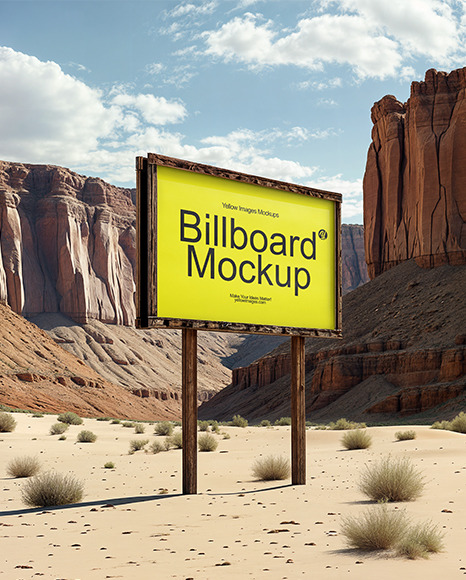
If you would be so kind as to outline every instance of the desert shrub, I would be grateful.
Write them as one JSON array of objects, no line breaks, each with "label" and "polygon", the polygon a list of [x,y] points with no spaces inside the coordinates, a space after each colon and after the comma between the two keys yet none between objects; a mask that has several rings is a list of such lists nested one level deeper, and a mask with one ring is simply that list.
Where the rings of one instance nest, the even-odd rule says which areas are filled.
[{"label": "desert shrub", "polygon": [[22,499],[25,504],[32,507],[45,507],[71,504],[78,502],[82,499],[84,491],[84,484],[71,475],[65,475],[53,472],[48,472],[29,479],[22,488]]},{"label": "desert shrub", "polygon": [[230,439],[231,437],[229,433],[223,432],[222,435],[223,435],[223,439],[226,440]]},{"label": "desert shrub", "polygon": [[349,421],[344,418],[339,418],[336,422],[332,422],[328,424],[328,429],[335,430],[343,430],[359,429],[367,427],[365,423],[360,423]]},{"label": "desert shrub", "polygon": [[10,432],[14,431],[15,428],[17,423],[15,419],[11,414],[4,412],[0,412],[0,432],[4,433],[6,432]]},{"label": "desert shrub", "polygon": [[219,434],[220,430],[218,421],[214,420],[212,421],[210,421],[210,423],[211,431],[214,433]]},{"label": "desert shrub", "polygon": [[10,461],[7,466],[7,472],[11,477],[18,478],[30,477],[35,475],[39,472],[40,468],[40,463],[37,457],[31,456],[25,456],[21,457],[18,457]]},{"label": "desert shrub", "polygon": [[203,432],[207,432],[209,428],[209,422],[207,421],[198,421],[198,427],[199,431]]},{"label": "desert shrub", "polygon": [[166,440],[169,443],[170,447],[174,447],[180,449],[182,449],[183,445],[182,432],[180,431],[176,431],[171,435],[166,438]]},{"label": "desert shrub", "polygon": [[405,431],[399,431],[395,433],[395,437],[398,441],[413,440],[416,438],[416,432],[413,430],[407,430]]},{"label": "desert shrub", "polygon": [[154,432],[156,435],[165,436],[170,436],[173,432],[173,426],[171,422],[165,421],[160,421],[162,422],[157,422],[154,427]]},{"label": "desert shrub", "polygon": [[104,421],[110,421],[111,419],[110,417],[102,416],[101,417],[97,417],[97,419],[96,420],[101,422]]},{"label": "desert shrub", "polygon": [[143,434],[145,431],[145,427],[144,425],[140,423],[136,423],[134,428],[136,434]]},{"label": "desert shrub", "polygon": [[133,428],[135,427],[135,423],[131,421],[125,421],[121,423],[122,427],[127,428]]},{"label": "desert shrub", "polygon": [[437,429],[446,430],[450,429],[451,423],[452,422],[447,421],[443,420],[445,421],[438,421],[434,422],[431,426],[431,429]]},{"label": "desert shrub", "polygon": [[77,437],[77,441],[81,443],[92,443],[96,441],[97,437],[92,431],[88,430],[84,430],[80,431]]},{"label": "desert shrub", "polygon": [[35,412],[32,414],[32,418],[43,418],[44,416],[44,414],[39,412]]},{"label": "desert shrub", "polygon": [[120,424],[121,422],[121,420],[119,419],[114,418],[116,419],[112,419],[110,423],[113,424]]},{"label": "desert shrub", "polygon": [[430,553],[439,553],[443,548],[443,535],[435,525],[430,522],[426,522],[410,527],[405,536],[397,547],[398,554],[408,557],[410,559],[415,559],[420,557],[427,558]]},{"label": "desert shrub", "polygon": [[54,423],[50,428],[50,432],[49,430],[50,435],[53,435],[62,434],[69,428],[69,424],[57,422],[58,423]]},{"label": "desert shrub", "polygon": [[129,453],[131,454],[137,451],[144,449],[145,446],[149,443],[149,439],[139,439],[137,440],[131,440],[130,442],[130,446]]},{"label": "desert shrub", "polygon": [[282,417],[278,419],[277,419],[274,424],[276,426],[287,426],[291,425],[291,417]]},{"label": "desert shrub", "polygon": [[149,449],[151,453],[156,454],[166,450],[165,445],[158,440],[154,440]]},{"label": "desert shrub", "polygon": [[244,428],[248,426],[248,420],[244,418],[239,415],[234,415],[231,422],[231,425],[236,427],[240,427]]},{"label": "desert shrub", "polygon": [[218,442],[212,434],[208,433],[204,433],[198,437],[198,443],[199,451],[204,452],[210,452],[215,451],[218,446]]},{"label": "desert shrub", "polygon": [[462,433],[466,433],[466,415],[464,412],[460,412],[450,423],[450,425],[449,429],[456,432]]},{"label": "desert shrub", "polygon": [[362,513],[361,517],[347,517],[342,519],[341,532],[346,538],[347,543],[349,547],[367,551],[380,550],[385,550],[393,548],[403,540],[406,532],[407,520],[405,513],[402,511],[389,511],[386,505],[381,505],[373,508]]},{"label": "desert shrub", "polygon": [[281,480],[287,479],[290,474],[290,465],[289,460],[283,457],[270,455],[256,460],[252,467],[253,474],[256,479],[264,481]]},{"label": "desert shrub", "polygon": [[362,429],[352,429],[345,433],[341,440],[342,445],[348,450],[366,449],[370,447],[372,443],[372,439],[370,435],[366,430]]},{"label": "desert shrub", "polygon": [[115,466],[114,462],[109,461],[104,464],[104,468],[107,469],[114,469],[115,467]]},{"label": "desert shrub", "polygon": [[271,422],[269,420],[265,419],[261,421],[260,426],[263,427],[269,427],[271,426]]},{"label": "desert shrub", "polygon": [[325,425],[321,424],[317,425],[315,425],[314,428],[316,430],[326,430],[329,428]]},{"label": "desert shrub", "polygon": [[393,459],[390,456],[369,467],[366,464],[366,470],[363,472],[359,486],[362,492],[374,501],[386,501],[391,502],[412,501],[421,495],[424,487],[424,479],[420,472],[415,468],[407,458]]},{"label": "desert shrub", "polygon": [[65,435],[61,435],[58,439],[59,441],[63,441],[67,439]]},{"label": "desert shrub", "polygon": [[60,422],[65,423],[69,425],[80,425],[83,423],[83,419],[73,412],[66,412],[59,415],[58,414],[57,420]]}]

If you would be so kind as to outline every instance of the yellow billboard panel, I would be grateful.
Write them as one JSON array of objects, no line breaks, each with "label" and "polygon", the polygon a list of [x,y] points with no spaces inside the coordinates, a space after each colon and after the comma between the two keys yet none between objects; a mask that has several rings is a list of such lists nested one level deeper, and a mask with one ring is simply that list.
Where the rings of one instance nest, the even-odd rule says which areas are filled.
[{"label": "yellow billboard panel", "polygon": [[274,187],[268,187],[244,180],[227,179],[206,173],[162,165],[156,166],[156,312],[152,313],[156,318],[236,323],[247,325],[337,330],[339,325],[338,314],[338,271],[339,201],[321,196],[295,192],[274,182]]}]

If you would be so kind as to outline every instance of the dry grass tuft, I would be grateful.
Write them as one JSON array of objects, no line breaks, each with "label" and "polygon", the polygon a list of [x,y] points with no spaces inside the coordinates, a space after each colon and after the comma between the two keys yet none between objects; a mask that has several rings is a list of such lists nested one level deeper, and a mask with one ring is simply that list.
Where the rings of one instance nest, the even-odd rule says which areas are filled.
[{"label": "dry grass tuft", "polygon": [[141,423],[136,423],[135,426],[135,433],[138,434],[143,434],[145,431],[145,426]]},{"label": "dry grass tuft", "polygon": [[170,436],[173,432],[173,424],[167,421],[156,422],[154,429],[154,433],[157,435],[164,436]]},{"label": "dry grass tuft", "polygon": [[32,478],[26,482],[22,490],[22,499],[25,504],[32,507],[44,507],[66,505],[79,502],[82,498],[84,493],[84,484],[71,475],[63,475],[59,473],[52,472],[48,472]]},{"label": "dry grass tuft", "polygon": [[97,437],[92,431],[88,430],[81,430],[77,437],[77,441],[81,443],[93,443],[96,441]]},{"label": "dry grass tuft", "polygon": [[208,433],[202,433],[198,439],[198,443],[199,451],[204,452],[211,452],[216,450],[218,446],[218,443],[216,439],[212,434]]},{"label": "dry grass tuft", "polygon": [[80,425],[83,423],[83,419],[73,412],[66,412],[59,415],[58,414],[57,420],[60,422],[65,423],[69,425]]},{"label": "dry grass tuft", "polygon": [[231,426],[239,427],[244,428],[248,426],[248,420],[244,418],[239,415],[234,415],[231,422]]},{"label": "dry grass tuft", "polygon": [[439,531],[438,527],[430,522],[426,522],[413,526],[407,531],[406,535],[397,547],[398,554],[405,556],[410,559],[416,559],[420,557],[427,558],[430,553],[437,553],[443,550],[444,546],[443,541],[443,534]]},{"label": "dry grass tuft", "polygon": [[5,433],[14,431],[15,428],[17,423],[15,419],[11,414],[4,412],[0,412],[0,432]]},{"label": "dry grass tuft", "polygon": [[462,412],[451,421],[450,425],[450,429],[453,431],[465,434],[466,432],[466,413]]},{"label": "dry grass tuft", "polygon": [[50,428],[50,435],[60,435],[64,433],[69,427],[69,424],[61,422],[58,422],[53,424]]},{"label": "dry grass tuft", "polygon": [[341,440],[342,445],[348,450],[367,449],[372,445],[372,439],[369,433],[362,429],[353,429],[355,430],[350,430],[345,433]]},{"label": "dry grass tuft", "polygon": [[328,424],[328,429],[333,430],[346,430],[366,428],[366,423],[360,423],[349,421],[344,418],[339,418],[336,422],[332,422]]},{"label": "dry grass tuft", "polygon": [[182,433],[181,431],[177,431],[165,439],[167,443],[168,447],[168,448],[173,447],[178,449],[182,449],[183,445]]},{"label": "dry grass tuft", "polygon": [[407,430],[405,431],[399,431],[395,433],[395,437],[398,441],[413,440],[416,438],[416,432],[413,430]]},{"label": "dry grass tuft", "polygon": [[270,455],[260,459],[256,460],[252,467],[252,471],[255,478],[259,480],[265,481],[282,480],[287,479],[290,475],[290,465],[289,460],[283,457]]},{"label": "dry grass tuft", "polygon": [[420,472],[415,468],[407,458],[393,459],[390,456],[371,466],[366,465],[366,469],[361,478],[359,487],[364,494],[374,501],[381,501],[396,502],[411,501],[419,497],[422,493],[424,486],[424,479]]},{"label": "dry grass tuft", "polygon": [[35,476],[40,470],[41,465],[37,457],[29,456],[24,456],[22,457],[18,457],[10,461],[7,466],[7,472],[11,477],[18,478],[22,478]]},{"label": "dry grass tuft", "polygon": [[132,454],[136,452],[137,451],[144,449],[145,446],[149,443],[149,439],[138,439],[134,440],[130,440],[130,446],[129,453]]},{"label": "dry grass tuft", "polygon": [[401,511],[389,511],[386,505],[382,505],[366,511],[359,518],[353,517],[342,518],[341,532],[346,538],[349,547],[367,551],[381,550],[385,550],[393,548],[403,540],[406,533],[407,519],[405,513]]}]

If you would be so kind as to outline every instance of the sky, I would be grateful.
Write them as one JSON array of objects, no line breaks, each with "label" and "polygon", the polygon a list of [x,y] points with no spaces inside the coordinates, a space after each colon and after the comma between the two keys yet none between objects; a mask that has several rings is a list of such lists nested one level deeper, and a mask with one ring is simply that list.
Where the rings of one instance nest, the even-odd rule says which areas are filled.
[{"label": "sky", "polygon": [[332,191],[343,193],[342,217],[344,223],[362,223],[362,181],[372,128],[370,112],[373,103],[392,93],[403,103],[409,98],[410,82],[424,79],[426,69],[449,70],[466,66],[466,0],[136,0],[0,0],[0,160],[59,165],[85,175],[101,177],[112,184],[135,188],[135,157],[151,152]]}]

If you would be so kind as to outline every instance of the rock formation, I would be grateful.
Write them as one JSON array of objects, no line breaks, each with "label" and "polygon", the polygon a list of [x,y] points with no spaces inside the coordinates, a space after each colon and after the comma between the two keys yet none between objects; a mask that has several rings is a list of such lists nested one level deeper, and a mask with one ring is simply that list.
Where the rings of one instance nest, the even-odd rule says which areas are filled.
[{"label": "rock formation", "polygon": [[428,70],[424,82],[412,82],[410,97],[405,105],[389,94],[373,105],[371,113],[373,123],[372,140],[368,153],[364,184],[364,219],[366,259],[371,279],[403,261],[413,258],[424,268],[446,263],[455,264],[466,264],[466,68],[447,73]]},{"label": "rock formation", "polygon": [[1,241],[0,282],[0,299],[8,302],[15,312],[28,316],[46,312],[61,312],[82,323],[92,318],[116,324],[132,324],[135,316],[133,270],[135,266],[135,214],[131,190],[111,186],[99,179],[84,177],[59,167],[0,162],[0,225]]},{"label": "rock formation", "polygon": [[[395,413],[406,415],[429,411],[439,405],[466,397],[466,337],[464,330],[466,307],[464,292],[466,285],[466,265],[458,266],[445,265],[432,269],[422,269],[412,260],[398,265],[343,297],[343,340],[311,339],[306,340],[306,416],[312,420],[333,420],[345,415],[367,421],[375,420],[374,413],[393,417]],[[275,418],[290,415],[289,389],[291,364],[288,341],[269,354],[246,367],[233,369],[232,384],[201,406],[199,413],[201,418],[230,419],[233,411],[250,419]]]},{"label": "rock formation", "polygon": [[362,284],[366,283],[369,279],[367,267],[365,259],[364,242],[364,229],[362,225],[346,224],[342,224],[341,238],[342,256],[342,288],[343,294],[353,290]]}]

